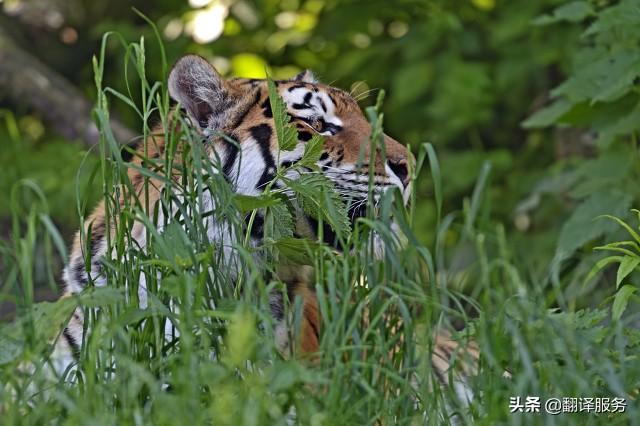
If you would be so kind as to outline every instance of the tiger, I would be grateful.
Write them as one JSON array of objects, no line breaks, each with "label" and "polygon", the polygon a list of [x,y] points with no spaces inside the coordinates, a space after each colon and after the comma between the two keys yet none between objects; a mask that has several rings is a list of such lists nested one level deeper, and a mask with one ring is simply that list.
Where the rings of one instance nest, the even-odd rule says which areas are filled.
[{"label": "tiger", "polygon": [[[363,199],[368,197],[369,174],[374,175],[373,182],[380,192],[392,190],[400,191],[404,204],[408,202],[411,189],[411,155],[408,148],[387,134],[382,134],[384,155],[369,156],[372,127],[352,95],[344,90],[319,82],[311,71],[306,70],[288,80],[278,80],[274,82],[279,95],[286,106],[286,112],[297,133],[297,143],[293,150],[283,152],[279,149],[267,79],[235,78],[226,79],[205,59],[196,55],[187,55],[177,61],[168,75],[168,93],[186,113],[189,125],[203,138],[208,158],[216,158],[222,174],[227,177],[235,193],[252,196],[262,193],[266,184],[274,179],[277,167],[293,164],[301,158],[306,145],[316,133],[325,140],[316,166],[335,186]],[[81,293],[91,283],[98,287],[108,285],[101,271],[101,257],[108,257],[107,238],[111,230],[106,226],[104,202],[101,202],[85,222],[85,234],[91,237],[83,243],[80,230],[75,236],[68,262],[63,271],[64,298]],[[315,292],[307,280],[295,274],[280,278],[286,282],[288,298],[300,297],[302,301],[302,317],[299,334],[301,351],[308,354],[318,351],[322,326]],[[73,363],[83,341],[84,323],[81,310],[77,308],[58,340],[56,350],[61,370]],[[268,301],[275,323],[276,346],[284,351],[288,344],[284,315],[284,299],[275,296]],[[454,351],[451,340],[443,335],[434,340],[439,346],[434,351],[433,366],[440,372],[437,376],[444,382],[448,381],[446,358]],[[312,217],[304,215],[295,222],[297,231],[306,235],[315,233],[319,223]],[[144,148],[147,157],[159,157],[164,154],[165,142],[159,137]],[[142,222],[136,222],[130,233],[140,247],[145,245],[145,230]],[[139,167],[128,168],[129,179],[140,194],[143,181]],[[159,200],[163,185],[157,183],[148,187],[148,200],[151,205]],[[327,227],[323,237],[328,244],[334,244],[335,236]],[[138,147],[138,155],[131,160],[136,166],[142,166],[142,147]],[[140,306],[146,305],[145,286],[140,282]],[[364,214],[361,208],[349,212],[352,217]],[[260,238],[260,233],[252,230],[251,239]],[[227,135],[238,143],[232,143],[220,134]],[[255,227],[259,232],[260,224],[258,219]],[[368,163],[368,158],[374,158],[373,164]]]}]

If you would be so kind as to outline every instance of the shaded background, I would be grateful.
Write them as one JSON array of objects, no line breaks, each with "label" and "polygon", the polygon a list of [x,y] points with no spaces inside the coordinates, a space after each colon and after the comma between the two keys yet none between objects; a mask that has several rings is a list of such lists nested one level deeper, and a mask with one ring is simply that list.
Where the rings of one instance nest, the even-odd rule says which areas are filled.
[{"label": "shaded background", "polygon": [[[600,256],[590,249],[601,237],[610,237],[614,229],[592,224],[599,213],[614,213],[624,217],[638,196],[635,139],[635,126],[616,135],[616,143],[599,141],[598,132],[583,115],[595,111],[575,100],[573,107],[583,108],[581,119],[559,121],[560,112],[525,127],[522,122],[551,103],[552,91],[580,67],[580,57],[592,42],[581,37],[596,11],[618,2],[566,2],[555,0],[500,1],[492,0],[370,0],[366,1],[302,0],[267,1],[227,0],[90,1],[86,0],[0,0],[0,237],[7,242],[11,229],[12,190],[22,178],[36,182],[46,197],[51,216],[68,243],[78,224],[79,198],[93,204],[101,190],[98,184],[87,184],[97,154],[90,112],[94,91],[91,57],[98,51],[103,32],[115,30],[127,40],[146,39],[149,80],[161,79],[161,59],[152,28],[131,9],[136,7],[158,25],[170,64],[186,53],[197,53],[209,59],[224,76],[263,77],[266,69],[277,78],[287,78],[305,68],[312,69],[323,81],[367,97],[361,101],[363,107],[374,102],[379,89],[385,89],[384,120],[387,133],[417,150],[422,142],[433,142],[441,161],[445,212],[462,210],[484,164],[491,164],[490,180],[481,212],[480,226],[505,233],[510,255],[523,266],[524,273],[541,283],[554,272],[565,285],[563,297],[580,305],[594,302],[600,292],[611,293],[611,287],[599,290],[596,282],[583,286],[584,275]],[[416,232],[425,243],[434,242],[435,211],[431,178],[427,169],[419,181]],[[126,92],[123,53],[115,38],[107,47],[106,84]],[[467,245],[458,242],[455,226],[444,236],[450,247],[447,262],[452,270],[462,270],[474,261]],[[142,126],[125,104],[113,101],[115,125],[123,143]],[[615,113],[623,117],[637,102],[637,90],[634,98],[619,105]],[[44,283],[47,265],[36,265],[35,275]],[[56,292],[47,286],[40,297],[50,297]],[[466,279],[459,285],[473,287]],[[7,269],[6,257],[0,273]]]}]

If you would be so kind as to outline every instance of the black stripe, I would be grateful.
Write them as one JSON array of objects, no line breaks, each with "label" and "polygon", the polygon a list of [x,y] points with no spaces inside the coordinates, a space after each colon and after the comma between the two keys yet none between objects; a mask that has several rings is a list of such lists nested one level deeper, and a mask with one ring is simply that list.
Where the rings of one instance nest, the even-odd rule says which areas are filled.
[{"label": "black stripe", "polygon": [[[261,106],[263,109],[264,116],[268,118],[272,118],[273,116],[269,97],[267,97],[263,103],[262,102]],[[257,99],[256,104],[258,101]]]},{"label": "black stripe", "polygon": [[342,130],[342,126],[336,125],[332,123],[329,123],[321,117],[320,117],[316,120],[321,123],[321,125],[320,132],[323,133],[328,131],[329,132],[333,135],[337,134],[338,132]]},{"label": "black stripe", "polygon": [[308,109],[312,108],[312,106],[308,104],[293,103],[292,106],[293,109],[301,110],[304,109]]},{"label": "black stripe", "polygon": [[290,167],[296,163],[296,162],[300,161],[301,157],[293,160],[286,160],[281,162],[281,167],[286,168]]},{"label": "black stripe", "polygon": [[[356,174],[352,172],[347,172],[340,174],[334,179],[338,185],[342,183],[357,185],[363,185],[368,188],[368,180],[359,180],[346,177],[353,175],[358,176],[365,176],[361,174]],[[380,182],[373,179],[373,188],[380,187],[393,187],[397,184],[390,182]],[[345,187],[344,189],[353,189]]]},{"label": "black stripe", "polygon": [[353,228],[355,225],[355,223],[357,219],[362,217],[366,217],[367,213],[367,206],[365,205],[361,205],[361,206],[354,208],[349,208],[347,213]]},{"label": "black stripe", "polygon": [[296,285],[297,284],[288,282],[286,283],[287,291],[287,298],[290,304],[294,303],[295,299],[295,289]]},{"label": "black stripe", "polygon": [[261,147],[266,147],[270,155],[270,147],[271,137],[273,132],[270,126],[266,123],[262,123],[251,128],[250,131],[251,135]]},{"label": "black stripe", "polygon": [[[264,219],[262,215],[258,213],[256,213],[250,232],[250,235],[254,238],[261,240],[264,236]],[[245,222],[248,228],[250,222],[251,214],[248,214],[245,218]]]},{"label": "black stripe", "polygon": [[297,84],[293,85],[287,89],[290,92],[295,91],[293,90],[301,88],[305,88],[307,87],[303,84]]},{"label": "black stripe", "polygon": [[256,186],[257,189],[262,189],[266,187],[266,185],[274,179],[275,175],[274,173],[269,171],[269,167],[265,167],[265,168]]},{"label": "black stripe", "polygon": [[[340,243],[337,235],[329,224],[325,221],[323,224],[323,241],[327,244],[337,249],[340,249]],[[318,220],[308,215],[305,215],[306,219],[315,235],[317,232],[318,227],[319,223]]]},{"label": "black stripe", "polygon": [[337,105],[337,104],[334,97],[333,97],[331,93],[327,93],[327,94],[331,101],[333,105]]},{"label": "black stripe", "polygon": [[301,110],[302,109],[310,109],[314,107],[310,104],[312,97],[313,96],[311,92],[309,92],[305,94],[305,95],[302,103],[293,103],[292,106],[293,109]]},{"label": "black stripe", "polygon": [[327,123],[326,128],[321,131],[325,132],[323,131],[328,131],[333,135],[334,135],[340,132],[343,128],[342,126],[333,124],[331,123]]},{"label": "black stripe", "polygon": [[250,130],[252,136],[260,147],[265,165],[263,172],[257,184],[258,189],[262,188],[270,182],[275,176],[274,172],[275,170],[275,162],[271,152],[271,140],[273,132],[271,127],[268,124],[264,123],[253,127]]},{"label": "black stripe", "polygon": [[63,332],[63,336],[71,348],[72,354],[74,358],[74,359],[78,360],[80,355],[80,348],[79,344],[72,335],[68,328],[66,326]]},{"label": "black stripe", "polygon": [[100,259],[98,258],[93,258],[91,263],[92,267],[92,270],[95,270],[100,271],[102,267],[102,264]]},{"label": "black stripe", "polygon": [[448,383],[447,381],[440,370],[432,363],[432,370],[437,379],[441,384],[446,386]]},{"label": "black stripe", "polygon": [[81,258],[77,258],[74,263],[76,264],[71,268],[76,282],[85,287],[88,283],[88,279],[83,259]]},{"label": "black stripe", "polygon": [[320,98],[319,97],[320,104],[322,108],[325,113],[327,112],[327,107],[324,101]]},{"label": "black stripe", "polygon": [[129,143],[122,147],[120,153],[123,162],[130,162],[135,155],[138,148],[141,144],[142,139],[137,139],[137,140]]},{"label": "black stripe", "polygon": [[299,140],[304,142],[308,141],[312,138],[312,134],[308,131],[298,131],[298,138]]},{"label": "black stripe", "polygon": [[276,290],[270,294],[269,303],[270,308],[273,318],[277,321],[282,321],[284,318],[284,306],[282,294],[280,291]]},{"label": "black stripe", "polygon": [[452,354],[450,350],[446,347],[441,345],[441,346],[438,347],[439,350],[443,352],[446,356],[448,362],[451,363],[452,358]]},{"label": "black stripe", "polygon": [[[230,174],[236,160],[237,156],[239,150],[237,145],[228,141],[225,137],[224,142],[226,145],[227,153],[222,170],[224,175],[228,178],[230,177]],[[236,140],[238,139],[231,135],[228,136]]]}]

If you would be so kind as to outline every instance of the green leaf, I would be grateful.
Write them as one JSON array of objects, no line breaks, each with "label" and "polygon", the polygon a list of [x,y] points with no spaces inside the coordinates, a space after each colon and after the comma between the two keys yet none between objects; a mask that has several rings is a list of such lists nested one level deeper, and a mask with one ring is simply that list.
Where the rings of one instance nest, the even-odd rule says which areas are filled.
[{"label": "green leaf", "polygon": [[160,258],[171,261],[178,261],[178,259],[187,259],[192,255],[193,247],[182,225],[177,222],[170,222],[162,231],[162,232],[155,242],[157,246],[155,246]]},{"label": "green leaf", "polygon": [[579,22],[594,14],[594,11],[589,2],[583,1],[573,1],[557,8],[550,14],[540,16],[534,19],[532,23],[535,25],[546,25],[562,21],[575,22]]},{"label": "green leaf", "polygon": [[25,339],[20,334],[15,332],[16,330],[14,326],[5,325],[0,327],[0,366],[8,363],[17,360],[24,351]]},{"label": "green leaf", "polygon": [[274,240],[277,240],[284,237],[289,237],[293,235],[294,225],[293,217],[286,204],[282,203],[269,207],[265,216],[264,234],[265,238],[270,238]]},{"label": "green leaf", "polygon": [[618,263],[622,261],[623,257],[621,256],[610,256],[605,258],[598,261],[589,272],[586,277],[584,281],[586,283],[596,276],[604,267],[612,263]]},{"label": "green leaf", "polygon": [[620,191],[610,190],[602,190],[594,193],[577,207],[569,218],[564,224],[561,229],[557,247],[556,254],[560,259],[565,259],[573,254],[582,245],[615,229],[611,224],[604,221],[594,221],[597,217],[606,213],[610,213],[617,216],[623,216],[628,210],[631,204],[631,196]]},{"label": "green leaf", "polygon": [[312,168],[317,167],[317,163],[319,159],[322,154],[324,146],[324,139],[320,134],[314,133],[311,139],[305,144],[304,148],[304,152],[302,158],[296,163],[302,166]]},{"label": "green leaf", "polygon": [[55,225],[49,216],[44,214],[40,214],[39,217],[41,221],[44,225],[52,239],[55,245],[58,252],[61,256],[64,263],[67,263],[68,256],[65,244],[63,239]]},{"label": "green leaf", "polygon": [[294,263],[301,265],[314,265],[314,255],[320,247],[319,244],[308,239],[300,238],[287,237],[276,241],[274,245],[278,250],[279,254]]},{"label": "green leaf", "polygon": [[574,172],[577,183],[570,192],[570,195],[575,198],[583,198],[588,196],[599,190],[606,189],[613,187],[619,187],[624,180],[628,178],[632,168],[634,157],[631,150],[624,149],[622,150],[610,150],[591,160],[584,161]]},{"label": "green leaf", "polygon": [[245,213],[249,212],[253,210],[273,206],[280,203],[282,201],[276,197],[271,193],[264,193],[257,196],[253,196],[235,193],[233,196],[236,207],[238,208],[240,212]]},{"label": "green leaf", "polygon": [[434,193],[436,204],[437,222],[439,225],[442,211],[443,200],[442,195],[442,181],[439,162],[434,148],[431,143],[426,143],[425,147],[428,157],[432,179],[433,179]]},{"label": "green leaf", "polygon": [[573,103],[565,99],[561,99],[554,102],[550,105],[537,111],[521,123],[524,128],[533,128],[546,127],[556,123],[560,118],[572,108]]},{"label": "green leaf", "polygon": [[640,52],[635,49],[621,49],[611,52],[602,49],[586,50],[580,62],[588,62],[587,66],[577,64],[577,69],[570,78],[552,91],[554,97],[566,96],[571,102],[577,103],[588,99],[591,103],[600,102],[610,102],[620,98],[627,93],[632,90],[635,79],[640,75]]},{"label": "green leaf", "polygon": [[296,146],[298,142],[297,136],[297,132],[294,126],[289,123],[289,117],[287,113],[287,106],[278,93],[276,85],[274,81],[268,78],[268,87],[269,99],[274,121],[276,133],[280,150],[283,151],[292,151]]},{"label": "green leaf", "polygon": [[629,35],[633,34],[638,37],[637,29],[640,25],[640,9],[636,0],[623,0],[617,4],[603,10],[598,13],[598,18],[587,30],[583,35],[587,36],[602,35],[611,33],[620,40],[630,39]]},{"label": "green leaf", "polygon": [[605,215],[601,215],[600,217],[609,219],[617,223],[625,229],[626,229],[629,234],[636,242],[640,243],[640,235],[634,230],[628,224],[618,217],[616,216],[621,216],[621,214],[607,214]]},{"label": "green leaf", "polygon": [[631,134],[640,130],[640,103],[638,103],[632,110],[616,116],[607,121],[598,129],[599,133],[599,143],[604,144],[610,143],[615,137],[627,135]]},{"label": "green leaf", "polygon": [[620,264],[617,272],[616,281],[616,288],[618,288],[623,280],[640,264],[640,257],[624,256]]},{"label": "green leaf", "polygon": [[625,247],[629,247],[636,250],[640,254],[640,245],[633,241],[617,241],[619,242],[614,242],[606,244],[602,246],[595,247],[594,250],[608,250],[622,252],[632,257],[636,256],[636,253],[628,249],[623,248]]},{"label": "green leaf", "polygon": [[225,363],[236,368],[241,368],[246,365],[246,361],[254,358],[256,343],[256,321],[254,315],[248,310],[240,306],[232,316],[226,337],[226,351],[223,357]]},{"label": "green leaf", "polygon": [[491,170],[491,165],[490,161],[485,161],[483,164],[478,177],[469,203],[469,207],[465,219],[465,228],[471,233],[475,224],[478,213],[480,210],[480,206],[484,198],[483,196]]},{"label": "green leaf", "polygon": [[299,203],[304,212],[309,215],[330,224],[339,237],[346,239],[350,236],[351,226],[347,213],[346,207],[342,198],[335,190],[332,182],[322,174],[304,174],[296,180],[285,179],[285,183],[295,192]]},{"label": "green leaf", "polygon": [[612,316],[614,320],[619,320],[621,317],[628,304],[629,299],[631,296],[637,289],[636,287],[629,285],[624,285],[616,293],[612,307]]},{"label": "green leaf", "polygon": [[78,295],[74,297],[80,306],[93,308],[110,305],[125,301],[124,288],[107,287],[100,287],[88,288]]}]

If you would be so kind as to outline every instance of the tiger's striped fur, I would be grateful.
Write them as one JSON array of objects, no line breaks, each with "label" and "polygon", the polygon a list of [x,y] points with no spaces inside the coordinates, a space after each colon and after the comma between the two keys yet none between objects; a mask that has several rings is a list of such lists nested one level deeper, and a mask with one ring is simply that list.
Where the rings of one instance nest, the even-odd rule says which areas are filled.
[{"label": "tiger's striped fur", "polygon": [[[385,162],[377,155],[374,164],[367,164],[371,127],[354,99],[342,90],[316,82],[308,71],[290,80],[276,82],[278,90],[298,131],[298,144],[293,151],[279,152],[266,81],[253,79],[223,79],[209,63],[197,56],[185,56],[174,66],[169,79],[169,94],[184,107],[192,123],[207,140],[205,146],[208,156],[221,159],[221,171],[233,185],[234,192],[249,195],[259,195],[266,184],[274,179],[278,158],[281,165],[292,164],[301,158],[305,144],[315,132],[325,136],[324,150],[317,165],[337,188],[362,199],[368,198],[368,172],[372,168],[379,191],[398,188],[407,202],[409,194],[408,150],[389,136],[384,136]],[[104,204],[100,203],[86,221],[89,241],[83,245],[79,232],[74,241],[69,262],[64,271],[65,296],[81,292],[90,281],[97,286],[108,285],[102,273],[101,257],[107,256],[107,237],[113,230],[106,227]],[[302,273],[281,278],[287,282],[289,297],[299,296],[304,303],[300,346],[303,352],[316,352],[319,346],[320,319],[315,294]],[[83,330],[82,311],[78,310],[72,317],[55,350],[70,363],[81,348]],[[137,168],[130,168],[128,173],[137,197],[145,201],[144,180]],[[146,155],[151,159],[164,156],[165,140],[156,136],[148,142]],[[148,203],[153,206],[161,196],[162,182],[151,179],[148,184]],[[312,217],[306,217],[297,224],[299,234],[313,235],[318,225]],[[271,301],[272,314],[280,324],[284,323],[284,300],[275,296]],[[143,223],[135,223],[130,233],[140,247],[145,247],[145,229]],[[279,324],[275,333],[280,349],[288,346],[286,330]],[[448,344],[435,351],[433,364],[438,370],[447,371],[441,356]],[[252,238],[260,239],[262,218],[258,217],[252,230]],[[146,286],[141,281],[139,298],[142,309],[146,306]],[[327,227],[323,235],[327,243],[334,244],[335,234]],[[238,141],[237,146],[216,134],[223,133]],[[210,235],[212,241],[221,235],[218,229]],[[141,166],[143,161],[138,157],[132,160],[134,165]],[[123,193],[120,198],[120,204],[131,194]],[[350,216],[356,216],[361,212],[353,211]],[[219,225],[211,222],[212,229]],[[363,157],[366,162],[357,164]],[[90,262],[84,262],[88,254]]]}]

